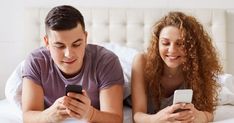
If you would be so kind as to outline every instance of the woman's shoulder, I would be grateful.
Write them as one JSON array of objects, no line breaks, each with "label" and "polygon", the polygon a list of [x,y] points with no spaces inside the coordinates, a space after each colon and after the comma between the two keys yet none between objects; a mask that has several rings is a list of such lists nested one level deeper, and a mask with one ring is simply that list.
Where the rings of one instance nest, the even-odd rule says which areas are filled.
[{"label": "woman's shoulder", "polygon": [[141,52],[137,54],[136,55],[134,58],[134,62],[140,63],[138,62],[142,63],[145,63],[146,59],[146,54],[143,52]]},{"label": "woman's shoulder", "polygon": [[137,69],[142,68],[140,69],[144,68],[146,61],[146,54],[142,52],[141,52],[137,54],[136,54],[133,61],[133,67],[135,68],[139,68]]}]

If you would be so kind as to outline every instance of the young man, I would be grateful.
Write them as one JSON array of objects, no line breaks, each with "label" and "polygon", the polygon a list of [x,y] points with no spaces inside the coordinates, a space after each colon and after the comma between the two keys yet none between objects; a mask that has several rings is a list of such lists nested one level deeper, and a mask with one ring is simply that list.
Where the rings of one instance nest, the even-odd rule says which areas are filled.
[{"label": "young man", "polygon": [[[87,122],[99,122],[101,123],[122,122],[123,118],[122,106],[123,94],[123,82],[124,82],[122,69],[119,61],[116,55],[102,47],[95,45],[87,44],[87,33],[85,30],[85,26],[82,14],[78,10],[71,6],[63,5],[65,6],[58,6],[52,9],[48,14],[45,20],[46,30],[46,36],[44,37],[45,47],[42,47],[32,52],[26,60],[23,72],[23,85],[22,100],[23,118],[24,122],[58,122],[66,120],[68,118],[74,118],[78,120],[84,120]],[[70,93],[65,97],[65,86],[68,84],[82,85],[82,94]]]}]

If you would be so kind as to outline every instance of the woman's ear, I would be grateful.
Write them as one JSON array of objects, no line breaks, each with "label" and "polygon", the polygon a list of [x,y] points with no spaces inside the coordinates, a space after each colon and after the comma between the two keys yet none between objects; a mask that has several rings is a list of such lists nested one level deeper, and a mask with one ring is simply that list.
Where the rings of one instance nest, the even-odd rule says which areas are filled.
[{"label": "woman's ear", "polygon": [[49,42],[48,35],[45,35],[44,38],[44,43],[47,49],[49,49]]}]

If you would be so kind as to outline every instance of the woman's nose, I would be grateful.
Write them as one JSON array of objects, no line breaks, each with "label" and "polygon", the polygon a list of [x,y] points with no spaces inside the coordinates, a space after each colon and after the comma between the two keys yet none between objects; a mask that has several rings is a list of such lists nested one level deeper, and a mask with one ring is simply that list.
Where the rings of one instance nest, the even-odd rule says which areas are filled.
[{"label": "woman's nose", "polygon": [[168,52],[175,52],[176,50],[176,46],[173,44],[171,44],[168,49]]}]

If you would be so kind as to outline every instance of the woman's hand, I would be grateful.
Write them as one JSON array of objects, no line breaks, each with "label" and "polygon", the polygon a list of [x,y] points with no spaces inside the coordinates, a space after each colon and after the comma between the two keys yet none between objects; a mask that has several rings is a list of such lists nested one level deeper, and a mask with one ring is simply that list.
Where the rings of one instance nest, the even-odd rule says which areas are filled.
[{"label": "woman's hand", "polygon": [[194,119],[194,115],[192,111],[190,110],[186,110],[178,112],[175,112],[176,110],[181,109],[187,109],[186,104],[175,104],[171,106],[169,106],[163,109],[156,114],[151,117],[151,121],[153,122],[162,123],[192,123]]},{"label": "woman's hand", "polygon": [[67,108],[67,112],[70,116],[75,118],[79,120],[83,119],[87,121],[90,121],[92,118],[92,114],[93,116],[94,109],[91,105],[91,101],[88,96],[85,90],[82,90],[82,94],[78,94],[69,92],[67,97],[65,98],[64,103],[65,107]]},{"label": "woman's hand", "polygon": [[206,114],[209,113],[209,112],[204,111],[200,111],[195,108],[193,104],[187,104],[185,107],[189,109],[193,112],[194,118],[193,123],[208,123],[210,120],[208,116],[208,115],[212,115],[210,114]]}]

